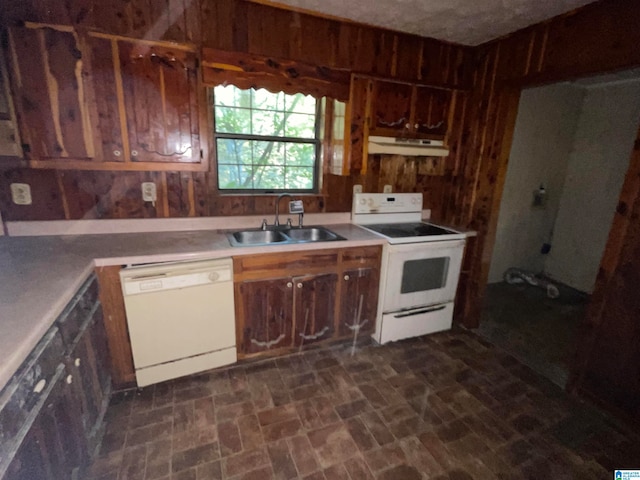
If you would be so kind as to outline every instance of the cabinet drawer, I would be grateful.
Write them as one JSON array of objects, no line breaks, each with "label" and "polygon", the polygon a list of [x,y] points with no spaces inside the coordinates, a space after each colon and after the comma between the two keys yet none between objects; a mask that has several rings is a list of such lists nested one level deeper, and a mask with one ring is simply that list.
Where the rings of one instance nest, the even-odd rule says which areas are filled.
[{"label": "cabinet drawer", "polygon": [[[42,398],[56,373],[56,369],[61,365],[64,349],[61,337],[57,328],[53,326],[38,344],[0,394],[0,464],[14,446],[14,442],[30,413]],[[37,385],[41,387],[38,392],[34,391]]]},{"label": "cabinet drawer", "polygon": [[67,350],[71,349],[75,342],[83,326],[88,319],[98,299],[98,283],[95,275],[91,275],[89,279],[82,286],[75,297],[67,306],[61,315],[58,317],[57,322],[62,338]]},{"label": "cabinet drawer", "polygon": [[342,261],[343,267],[379,267],[380,263],[382,248],[381,246],[370,246],[366,247],[350,248],[342,250]]},{"label": "cabinet drawer", "polygon": [[338,257],[338,250],[329,250],[294,252],[271,254],[263,254],[234,257],[234,273],[235,281],[245,279],[268,278],[313,273],[317,271],[327,272],[337,269]]}]

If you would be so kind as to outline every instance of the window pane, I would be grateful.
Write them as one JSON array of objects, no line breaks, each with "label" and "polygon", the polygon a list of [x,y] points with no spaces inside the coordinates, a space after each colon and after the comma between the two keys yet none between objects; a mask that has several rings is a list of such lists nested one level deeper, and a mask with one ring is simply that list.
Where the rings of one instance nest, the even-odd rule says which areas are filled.
[{"label": "window pane", "polygon": [[214,105],[233,106],[247,108],[251,108],[251,90],[242,90],[232,85],[226,86],[216,86],[214,89]]},{"label": "window pane", "polygon": [[313,167],[287,167],[286,169],[285,188],[290,189],[313,189],[313,175],[314,171]]},{"label": "window pane", "polygon": [[285,95],[283,92],[273,93],[265,89],[252,90],[250,90],[253,94],[253,108],[256,109],[274,110],[283,111],[285,108],[285,101],[284,99]]},{"label": "window pane", "polygon": [[285,108],[289,111],[300,113],[305,113],[315,115],[316,111],[316,99],[310,95],[297,94],[295,95],[285,95]]},{"label": "window pane", "polygon": [[251,113],[253,114],[252,125],[252,132],[254,135],[273,136],[284,136],[284,112],[266,111],[255,110]]},{"label": "window pane", "polygon": [[256,165],[265,165],[280,166],[284,165],[285,155],[285,144],[282,142],[273,142],[253,141],[253,163]]},{"label": "window pane", "polygon": [[313,139],[315,136],[315,115],[299,114],[290,114],[287,119],[285,131],[284,135],[288,137]]},{"label": "window pane", "polygon": [[217,158],[219,164],[241,164],[250,165],[252,163],[252,142],[244,139],[219,139],[217,141]]},{"label": "window pane", "polygon": [[313,167],[315,163],[315,144],[288,143],[286,147],[286,162],[287,166],[308,166]]},{"label": "window pane", "polygon": [[255,166],[254,182],[253,189],[283,189],[284,167],[266,166]]},{"label": "window pane", "polygon": [[221,133],[228,133],[251,134],[251,110],[231,107],[215,107],[215,122],[216,132]]},{"label": "window pane", "polygon": [[252,183],[252,167],[243,165],[218,165],[218,171],[219,175],[218,182],[220,189],[238,189],[253,188]]}]

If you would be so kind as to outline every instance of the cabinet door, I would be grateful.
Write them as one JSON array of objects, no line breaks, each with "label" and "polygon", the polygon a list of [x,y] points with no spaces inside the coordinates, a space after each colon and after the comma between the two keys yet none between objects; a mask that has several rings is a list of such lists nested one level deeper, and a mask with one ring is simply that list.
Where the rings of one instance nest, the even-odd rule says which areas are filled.
[{"label": "cabinet door", "polygon": [[95,157],[89,110],[91,104],[84,78],[84,59],[76,33],[45,27],[11,27],[9,31],[9,48],[11,53],[12,81],[16,112],[19,120],[23,148],[27,158],[41,160],[86,159]]},{"label": "cabinet door", "polygon": [[401,136],[410,132],[411,108],[413,89],[412,85],[389,82],[376,81],[373,86],[370,114],[370,126],[369,133],[373,135]]},{"label": "cabinet door", "polygon": [[[377,269],[371,268],[358,268],[344,271],[342,278],[340,306],[339,331],[339,336],[353,336],[356,330],[358,335],[373,332],[375,325],[377,310],[379,279],[379,273]],[[360,315],[358,319],[358,311],[362,303]]]},{"label": "cabinet door", "polygon": [[[68,382],[64,365],[61,364],[41,408],[16,454],[13,458],[3,479],[8,480],[57,480],[71,478],[75,469],[86,464],[88,457],[85,449],[74,399]],[[73,382],[72,376],[69,380]]]},{"label": "cabinet door", "polygon": [[412,122],[414,131],[422,136],[427,135],[431,135],[441,137],[446,134],[449,109],[451,98],[451,91],[426,87],[418,86],[416,90],[415,110]]},{"label": "cabinet door", "polygon": [[128,133],[130,160],[134,162],[172,162],[197,163],[201,161],[199,121],[197,65],[195,52],[182,49],[131,42],[119,42],[118,46]]},{"label": "cabinet door", "polygon": [[293,311],[292,307],[293,297],[293,282],[291,278],[278,278],[274,279],[239,282],[235,285],[238,345],[238,354],[247,354],[267,351],[292,346]]},{"label": "cabinet door", "polygon": [[334,317],[337,280],[337,274],[327,274],[294,278],[294,302],[295,336],[294,342],[296,346],[304,345],[332,338],[334,331]]},{"label": "cabinet door", "polygon": [[80,416],[82,423],[82,429],[91,451],[96,447],[99,430],[107,405],[110,389],[110,381],[108,359],[108,350],[103,320],[102,310],[98,304],[93,316],[67,360],[67,367],[73,378],[73,391],[80,404]]}]

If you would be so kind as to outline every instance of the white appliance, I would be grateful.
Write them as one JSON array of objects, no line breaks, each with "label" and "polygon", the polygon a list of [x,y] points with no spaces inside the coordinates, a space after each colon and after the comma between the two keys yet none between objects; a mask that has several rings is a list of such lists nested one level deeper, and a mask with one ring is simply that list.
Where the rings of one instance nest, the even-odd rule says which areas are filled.
[{"label": "white appliance", "polygon": [[121,270],[120,274],[138,386],[144,386],[233,363],[237,360],[236,347],[232,259],[218,259],[205,261],[179,262],[130,267]]},{"label": "white appliance", "polygon": [[456,231],[421,221],[422,213],[422,193],[399,193],[393,194],[363,193],[353,195],[352,222],[386,239],[388,243],[383,251],[380,299],[374,339],[380,344],[449,329],[452,323],[454,301],[461,267],[466,235]]},{"label": "white appliance", "polygon": [[391,154],[409,156],[445,156],[449,155],[449,149],[444,146],[444,141],[431,139],[421,139],[398,137],[394,137],[374,136],[372,135],[368,137],[368,154]]}]

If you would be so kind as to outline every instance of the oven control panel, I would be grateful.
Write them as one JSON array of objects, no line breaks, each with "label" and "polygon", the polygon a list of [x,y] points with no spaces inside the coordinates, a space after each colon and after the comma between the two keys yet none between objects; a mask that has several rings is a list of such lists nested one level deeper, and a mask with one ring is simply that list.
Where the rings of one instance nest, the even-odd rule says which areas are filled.
[{"label": "oven control panel", "polygon": [[353,200],[352,213],[356,214],[383,213],[390,213],[388,214],[398,213],[421,212],[423,207],[422,205],[423,201],[422,193],[355,193]]}]

